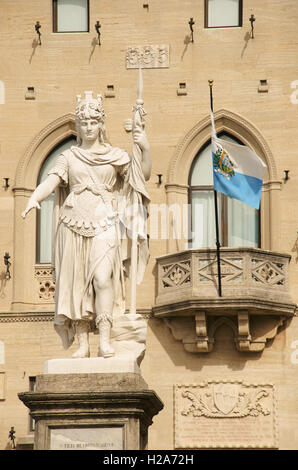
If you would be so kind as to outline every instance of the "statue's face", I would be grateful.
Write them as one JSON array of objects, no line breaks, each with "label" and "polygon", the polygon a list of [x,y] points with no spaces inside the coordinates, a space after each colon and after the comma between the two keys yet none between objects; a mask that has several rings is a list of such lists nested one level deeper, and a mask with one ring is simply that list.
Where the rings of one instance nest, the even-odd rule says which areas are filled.
[{"label": "statue's face", "polygon": [[90,119],[86,119],[80,120],[80,135],[83,142],[86,141],[93,141],[97,139],[100,131],[102,127],[102,122],[97,120],[98,119],[88,118]]}]

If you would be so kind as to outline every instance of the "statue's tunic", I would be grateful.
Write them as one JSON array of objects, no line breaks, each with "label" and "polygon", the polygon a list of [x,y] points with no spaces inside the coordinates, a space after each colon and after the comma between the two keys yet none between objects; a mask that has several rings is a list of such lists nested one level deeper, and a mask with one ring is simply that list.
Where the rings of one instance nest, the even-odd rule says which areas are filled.
[{"label": "statue's tunic", "polygon": [[143,192],[144,185],[141,172],[133,170],[130,157],[125,151],[106,144],[106,150],[102,153],[92,153],[73,146],[58,157],[54,168],[49,173],[59,175],[62,184],[56,195],[56,218],[54,237],[54,261],[56,285],[55,296],[56,307],[54,324],[63,341],[64,347],[70,347],[74,336],[73,321],[85,319],[90,321],[90,326],[94,325],[94,316],[104,312],[95,312],[94,291],[92,282],[95,269],[106,266],[111,263],[113,275],[114,294],[115,298],[123,286],[123,258],[121,250],[121,238],[119,222],[119,180],[127,181],[126,185],[129,189],[130,172],[133,172],[132,181],[139,181],[139,195]]}]

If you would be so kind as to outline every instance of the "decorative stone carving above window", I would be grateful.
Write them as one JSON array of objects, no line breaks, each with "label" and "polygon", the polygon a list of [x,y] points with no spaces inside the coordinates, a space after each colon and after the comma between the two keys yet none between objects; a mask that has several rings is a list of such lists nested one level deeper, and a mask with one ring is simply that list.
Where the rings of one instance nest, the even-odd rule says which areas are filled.
[{"label": "decorative stone carving above window", "polygon": [[231,328],[236,348],[241,352],[258,352],[263,350],[268,342],[275,337],[280,327],[285,324],[286,320],[294,315],[296,307],[290,296],[288,280],[288,268],[291,256],[253,248],[221,248],[222,298],[217,295],[217,269],[216,250],[212,249],[189,250],[157,258],[158,270],[158,293],[153,311],[155,317],[164,318],[175,339],[182,341],[186,352],[210,352],[213,348],[217,329],[223,325]]},{"label": "decorative stone carving above window", "polygon": [[131,46],[127,48],[126,55],[126,69],[133,69],[138,68],[140,64],[142,68],[169,68],[169,45],[147,45],[145,46]]}]

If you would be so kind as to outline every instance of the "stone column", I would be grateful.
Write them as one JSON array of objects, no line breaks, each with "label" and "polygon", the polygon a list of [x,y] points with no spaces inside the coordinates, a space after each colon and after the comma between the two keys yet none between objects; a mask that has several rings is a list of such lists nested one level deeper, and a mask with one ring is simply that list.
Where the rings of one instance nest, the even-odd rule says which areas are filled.
[{"label": "stone column", "polygon": [[[19,397],[30,410],[31,415],[35,421],[35,435],[34,450],[142,450],[147,448],[148,428],[152,423],[152,418],[163,408],[163,404],[154,391],[150,390],[139,372],[136,370],[132,372],[107,373],[50,373],[37,376],[36,391],[20,393]],[[92,360],[106,363],[117,359],[105,359],[100,358]],[[90,361],[90,359],[66,360],[78,364],[78,361]]]}]

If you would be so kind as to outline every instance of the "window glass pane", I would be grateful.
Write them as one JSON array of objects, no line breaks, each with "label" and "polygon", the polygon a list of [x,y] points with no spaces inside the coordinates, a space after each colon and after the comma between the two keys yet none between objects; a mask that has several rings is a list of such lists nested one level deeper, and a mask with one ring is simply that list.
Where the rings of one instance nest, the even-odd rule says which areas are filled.
[{"label": "window glass pane", "polygon": [[[214,200],[214,193],[212,189],[208,191],[192,191],[192,230],[193,234],[191,248],[197,249],[195,248],[216,247],[215,215]],[[221,202],[220,195],[218,195],[219,228],[220,226]]]},{"label": "window glass pane", "polygon": [[54,200],[54,194],[51,194],[46,200],[41,203],[41,209],[39,215],[39,230],[40,236],[39,238],[40,242],[39,251],[40,249],[39,256],[39,263],[51,263],[51,248],[52,232],[51,234],[52,226],[52,215]]},{"label": "window glass pane", "polygon": [[258,211],[255,209],[236,199],[228,198],[228,246],[233,247],[258,247]]},{"label": "window glass pane", "polygon": [[76,31],[81,32],[88,31],[89,27],[88,22],[88,0],[57,0],[57,32],[63,32]]},{"label": "window glass pane", "polygon": [[208,0],[208,27],[233,26],[239,26],[239,7],[240,0]]},{"label": "window glass pane", "polygon": [[[189,246],[193,248],[215,247],[215,223],[214,194],[212,190],[204,189],[204,186],[213,186],[213,176],[211,150],[211,143],[198,153],[192,169],[190,184],[192,188],[192,238],[192,242]],[[259,237],[258,231],[259,229],[259,211],[254,209],[240,201],[222,195],[218,192],[218,205],[219,227],[220,233],[222,228],[221,217],[223,214],[222,209],[225,208],[224,212],[225,216],[222,222],[224,226],[224,235],[220,235],[220,241],[222,246],[238,247],[258,247]],[[228,134],[220,134],[221,139],[240,144],[241,143]]]},{"label": "window glass pane", "polygon": [[211,144],[207,145],[199,154],[196,159],[195,163],[192,169],[191,179],[190,184],[192,186],[213,186],[213,176],[212,159]]},{"label": "window glass pane", "polygon": [[[38,213],[37,222],[38,226],[37,228],[38,232],[39,244],[37,256],[37,263],[51,263],[52,224],[52,216],[54,201],[54,192],[47,199],[41,202],[41,208]],[[72,137],[55,148],[55,150],[47,157],[41,169],[38,180],[38,184],[45,180],[48,175],[49,170],[53,167],[59,154],[73,145],[76,145],[76,137]]]}]

